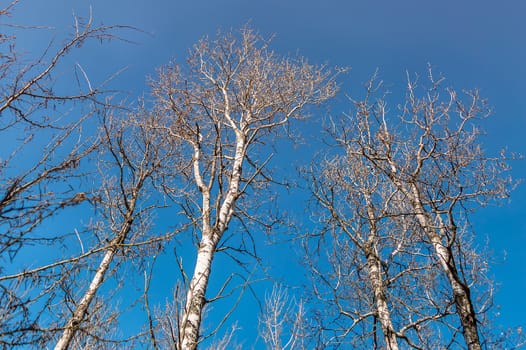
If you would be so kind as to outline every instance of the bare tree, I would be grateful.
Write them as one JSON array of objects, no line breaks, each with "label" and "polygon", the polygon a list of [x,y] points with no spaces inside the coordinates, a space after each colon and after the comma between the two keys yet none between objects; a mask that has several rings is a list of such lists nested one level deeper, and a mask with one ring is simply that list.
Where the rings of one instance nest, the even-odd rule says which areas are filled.
[{"label": "bare tree", "polygon": [[[110,114],[102,124],[105,144],[109,154],[108,158],[100,155],[101,178],[105,179],[99,196],[101,205],[108,223],[107,228],[108,232],[104,232],[104,246],[99,248],[102,257],[90,284],[76,305],[55,348],[66,350],[88,315],[89,307],[104,281],[114,259],[119,255],[126,260],[132,254],[131,250],[137,245],[159,244],[170,237],[153,237],[149,242],[145,242],[150,212],[159,206],[153,202],[149,203],[145,201],[154,194],[155,186],[159,187],[169,177],[167,169],[173,169],[177,147],[173,142],[167,143],[163,133],[159,132],[157,116],[142,109],[126,114],[124,118],[117,118]],[[111,174],[107,180],[105,174]]]},{"label": "bare tree", "polygon": [[[416,82],[408,78],[407,98],[397,119],[388,113],[385,99],[376,95],[381,86],[375,77],[368,83],[366,97],[361,100],[351,99],[355,109],[354,115],[340,125],[333,137],[344,149],[350,160],[364,169],[361,174],[353,173],[343,176],[333,176],[344,170],[333,171],[330,181],[338,181],[340,188],[345,182],[363,197],[363,213],[359,216],[368,219],[367,233],[374,238],[375,225],[385,217],[393,223],[396,216],[403,217],[403,221],[416,223],[418,227],[410,226],[412,240],[419,243],[406,246],[410,254],[418,255],[428,250],[441,271],[443,282],[430,284],[428,290],[434,291],[435,295],[449,295],[449,303],[454,305],[459,322],[458,326],[447,317],[446,327],[435,328],[435,332],[441,332],[450,345],[457,343],[457,334],[463,335],[465,347],[479,350],[485,342],[479,327],[491,327],[481,322],[490,304],[492,286],[480,286],[486,279],[487,262],[471,243],[475,237],[468,219],[476,207],[508,196],[514,184],[506,174],[508,168],[503,155],[494,157],[485,155],[479,143],[480,134],[476,120],[488,116],[488,109],[476,91],[469,91],[460,96],[454,90],[441,88],[442,79],[435,79],[429,70],[429,88],[418,98]],[[363,186],[363,178],[371,178],[371,174],[381,177],[388,187],[381,188],[383,205],[396,199],[402,211],[388,212],[371,207],[371,186]],[[317,199],[322,201],[341,230],[354,227],[361,221],[341,222],[341,202],[334,202],[331,190],[323,187],[326,183],[320,182]],[[390,335],[401,336],[401,331],[393,332],[388,313],[381,312],[384,295],[373,290],[376,306],[375,315],[379,317],[386,341],[392,349],[395,345]],[[359,241],[356,228],[346,235],[368,257],[378,255],[365,239]],[[372,267],[382,263],[368,259],[367,266],[372,285],[378,287],[382,279],[375,279]],[[448,313],[448,303],[429,298],[428,302],[443,306],[438,309]],[[440,314],[424,316],[431,319],[440,318]],[[390,245],[392,249],[400,244],[395,241]],[[399,225],[395,232],[403,232]],[[389,266],[394,262],[383,260]],[[410,323],[415,330],[418,324]],[[344,167],[353,166],[345,162]]]},{"label": "bare tree", "polygon": [[[6,30],[0,38],[3,53],[0,57],[0,74],[2,81],[0,92],[2,96],[0,129],[4,139],[11,141],[3,147],[1,169],[2,179],[0,202],[0,212],[2,231],[0,253],[13,258],[21,247],[29,240],[28,234],[44,220],[65,207],[77,205],[88,199],[69,188],[50,188],[66,179],[79,177],[79,165],[82,159],[96,148],[98,141],[83,133],[83,128],[87,119],[91,119],[102,109],[106,107],[106,95],[103,86],[92,86],[87,79],[89,87],[87,92],[80,86],[77,94],[60,94],[56,92],[55,85],[52,74],[57,70],[63,69],[61,65],[71,51],[92,39],[103,40],[112,38],[111,31],[119,27],[101,27],[93,26],[91,19],[83,25],[78,18],[75,35],[56,49],[51,44],[43,54],[34,61],[24,62],[17,52],[17,30]],[[0,15],[4,19],[8,17],[18,1],[14,1],[11,5],[0,11]],[[32,149],[42,150],[41,154],[33,154]],[[68,110],[75,111],[75,116],[67,115]],[[15,173],[12,168],[21,169]],[[22,28],[28,31],[32,28]],[[7,28],[20,28],[16,26]]]},{"label": "bare tree", "polygon": [[258,333],[266,345],[267,349],[275,350],[298,349],[307,349],[305,342],[309,337],[307,331],[306,311],[303,301],[296,302],[294,298],[290,298],[286,289],[279,285],[274,285],[272,292],[265,297],[265,304],[260,316],[259,321],[260,328]]},{"label": "bare tree", "polygon": [[[414,219],[407,215],[408,209],[401,194],[383,174],[368,166],[367,161],[354,155],[352,150],[342,142],[343,154],[312,165],[308,173],[313,192],[314,202],[313,212],[322,226],[316,235],[321,237],[319,244],[312,248],[312,243],[307,242],[307,259],[313,279],[315,296],[328,312],[320,320],[323,343],[328,346],[349,342],[355,347],[383,347],[396,350],[405,344],[415,348],[433,348],[442,346],[440,337],[436,337],[436,329],[444,327],[445,317],[451,313],[451,303],[438,297],[432,290],[434,285],[440,283],[432,255],[420,244],[422,232]],[[339,124],[333,123],[332,136],[342,141],[339,132],[344,125],[350,126],[351,120],[346,120]],[[434,333],[435,337],[428,337]]]},{"label": "bare tree", "polygon": [[[183,349],[195,349],[200,341],[200,332],[203,310],[208,301],[206,294],[211,272],[213,259],[217,251],[248,252],[242,234],[232,240],[243,243],[239,246],[221,246],[232,219],[238,219],[241,225],[257,221],[257,215],[248,208],[261,202],[261,197],[255,198],[255,191],[263,190],[272,180],[272,176],[265,167],[273,155],[265,143],[274,143],[276,137],[287,136],[287,126],[292,119],[301,119],[306,117],[305,107],[323,102],[335,94],[336,88],[331,71],[323,67],[313,66],[301,58],[284,58],[277,55],[267,47],[267,42],[260,40],[254,32],[245,28],[237,37],[232,34],[221,34],[214,40],[204,39],[194,47],[187,62],[187,70],[174,64],[161,69],[159,79],[153,83],[153,90],[158,104],[172,124],[166,129],[174,140],[180,140],[185,143],[190,164],[184,171],[199,193],[188,193],[184,206],[190,221],[198,223],[196,266],[186,286],[186,301],[179,323],[179,337],[177,347]],[[268,224],[272,219],[263,219],[261,223]]]},{"label": "bare tree", "polygon": [[[121,26],[95,26],[91,17],[87,19],[74,18],[75,30],[72,36],[59,44],[51,40],[48,47],[33,60],[18,54],[17,37],[21,32],[46,29],[9,25],[8,18],[15,9],[18,1],[14,1],[0,12],[2,23],[0,70],[1,81],[0,133],[7,144],[2,148],[0,172],[0,258],[4,262],[0,268],[0,345],[3,349],[24,346],[47,348],[60,331],[65,335],[56,348],[66,348],[76,331],[81,330],[90,337],[74,344],[87,348],[95,344],[92,340],[111,333],[111,326],[117,317],[100,301],[95,301],[95,295],[109,269],[110,263],[129,238],[132,220],[136,220],[138,232],[142,228],[136,216],[147,208],[137,208],[138,191],[159,162],[148,148],[148,139],[143,139],[144,157],[137,159],[138,152],[131,154],[127,142],[122,140],[124,129],[112,123],[103,125],[115,132],[110,141],[109,129],[102,138],[97,132],[98,116],[103,117],[112,110],[109,100],[110,93],[104,90],[105,81],[99,85],[93,84],[79,62],[71,69],[67,64],[69,55],[90,40],[103,41],[112,39],[116,30],[126,28]],[[101,193],[100,178],[93,170],[93,160],[104,154],[105,145],[113,151],[113,165],[118,164],[119,187],[110,189],[113,193]],[[86,222],[74,228],[54,224],[55,217],[66,218],[75,212],[87,217],[96,218],[101,207],[114,221],[103,229],[99,222]],[[81,298],[76,299],[80,291],[84,291],[83,282],[90,278],[88,271],[100,254],[104,255],[90,286]],[[152,162],[142,163],[140,170],[130,176],[130,167],[140,160]],[[57,76],[73,77],[71,81],[56,81]],[[60,93],[67,84],[71,89],[64,93]],[[63,320],[69,318],[69,322],[64,327]],[[72,74],[62,75],[65,69]],[[86,327],[89,322],[93,328]]]}]

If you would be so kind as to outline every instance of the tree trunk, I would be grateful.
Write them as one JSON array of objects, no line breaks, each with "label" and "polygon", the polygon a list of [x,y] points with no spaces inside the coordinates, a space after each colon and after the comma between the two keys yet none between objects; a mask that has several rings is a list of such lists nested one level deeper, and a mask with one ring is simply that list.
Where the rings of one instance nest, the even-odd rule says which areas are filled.
[{"label": "tree trunk", "polygon": [[386,344],[386,348],[389,350],[398,350],[397,338],[393,326],[385,292],[385,287],[382,278],[381,263],[375,253],[371,252],[367,256],[369,274],[372,287],[375,295],[376,311],[384,336],[384,340]]},{"label": "tree trunk", "polygon": [[210,225],[210,188],[205,185],[200,172],[199,163],[200,159],[199,146],[194,149],[194,173],[197,186],[201,190],[203,198],[202,229],[202,237],[198,251],[196,264],[186,298],[186,303],[181,325],[179,326],[181,350],[196,349],[199,341],[202,314],[206,301],[205,297],[216,247],[228,226],[233,214],[238,194],[243,162],[245,155],[245,135],[236,129],[236,148],[228,190],[219,211],[214,226]]},{"label": "tree trunk", "polygon": [[105,254],[88,289],[87,289],[72,316],[68,321],[61,337],[54,348],[56,350],[67,350],[76,332],[79,328],[81,323],[86,315],[89,307],[97,292],[97,291],[104,281],[104,277],[111,263],[115,254],[115,247],[111,247]]},{"label": "tree trunk", "polygon": [[199,247],[195,269],[192,277],[187,295],[184,315],[181,327],[181,349],[188,350],[197,348],[199,338],[202,312],[206,302],[205,296],[211,270],[215,249],[215,243],[210,239],[203,239]]},{"label": "tree trunk", "polygon": [[123,243],[131,229],[132,225],[132,214],[135,208],[137,198],[133,198],[128,209],[128,213],[119,233],[111,242],[100,263],[95,275],[71,317],[66,324],[63,334],[57,343],[54,349],[57,350],[67,350],[75,334],[80,327],[81,323],[87,315],[88,309],[102,283],[105,281],[105,276],[118,249],[117,245]]},{"label": "tree trunk", "polygon": [[469,350],[481,350],[481,345],[478,333],[477,319],[470,295],[469,287],[463,283],[459,275],[454,256],[450,247],[443,244],[441,234],[437,232],[429,213],[425,209],[422,202],[422,196],[420,190],[415,182],[409,182],[407,188],[395,175],[398,169],[393,161],[389,159],[389,163],[391,167],[391,173],[390,177],[393,182],[404,194],[409,200],[418,221],[431,243],[441,266],[447,278],[452,290],[457,313],[460,319],[463,330],[462,333]]},{"label": "tree trunk", "polygon": [[367,213],[370,226],[370,230],[367,245],[364,252],[367,258],[369,276],[375,299],[377,316],[382,328],[385,343],[388,350],[398,350],[398,346],[396,334],[393,327],[391,316],[387,301],[386,292],[385,294],[386,288],[383,279],[381,262],[376,249],[376,243],[378,235],[377,231],[376,220],[377,220],[369,196],[366,196]]},{"label": "tree trunk", "polygon": [[411,184],[411,192],[406,193],[412,204],[416,212],[417,219],[431,242],[437,256],[440,264],[446,275],[452,289],[455,304],[463,329],[463,335],[469,350],[480,350],[481,348],[478,330],[476,314],[471,300],[469,287],[465,285],[460,278],[453,254],[450,247],[443,244],[440,236],[435,229],[432,220],[426,213],[423,207],[420,197],[420,192],[415,184]]}]

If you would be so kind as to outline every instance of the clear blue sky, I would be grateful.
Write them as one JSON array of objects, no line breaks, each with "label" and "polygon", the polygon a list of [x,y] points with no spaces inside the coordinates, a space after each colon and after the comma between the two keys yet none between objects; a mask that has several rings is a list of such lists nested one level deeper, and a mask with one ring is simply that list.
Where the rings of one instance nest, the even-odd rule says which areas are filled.
[{"label": "clear blue sky", "polygon": [[[448,84],[458,89],[478,88],[494,109],[494,116],[484,125],[489,135],[484,139],[486,148],[492,152],[506,146],[511,151],[526,154],[526,20],[526,3],[522,0],[496,1],[489,0],[473,1],[431,1],[273,0],[262,1],[238,0],[109,0],[82,1],[78,0],[24,0],[16,10],[14,16],[20,24],[54,26],[48,37],[65,33],[71,29],[72,13],[87,16],[91,4],[96,23],[132,25],[152,35],[129,33],[125,35],[137,44],[116,43],[84,51],[76,58],[94,81],[126,65],[130,68],[113,84],[136,95],[147,92],[146,75],[155,75],[155,68],[173,59],[183,60],[190,46],[204,35],[213,36],[219,28],[226,30],[240,27],[248,22],[263,35],[276,34],[272,47],[281,54],[297,52],[315,62],[351,67],[352,71],[343,84],[343,90],[353,94],[377,67],[393,93],[402,93],[406,71],[424,74],[428,62],[447,77]],[[526,303],[526,186],[522,185],[514,192],[511,201],[497,208],[491,207],[482,210],[475,216],[474,223],[482,239],[489,238],[495,261],[492,272],[500,288],[495,302],[501,305],[501,323],[506,326],[525,325]],[[514,161],[512,174],[516,178],[526,178],[526,161]],[[29,51],[43,45],[37,36],[29,35],[21,40]],[[269,261],[279,258],[270,248],[263,251]],[[252,315],[258,312],[248,307],[240,311]],[[286,263],[291,266],[295,263],[294,256]],[[333,111],[344,107],[334,106]]]}]

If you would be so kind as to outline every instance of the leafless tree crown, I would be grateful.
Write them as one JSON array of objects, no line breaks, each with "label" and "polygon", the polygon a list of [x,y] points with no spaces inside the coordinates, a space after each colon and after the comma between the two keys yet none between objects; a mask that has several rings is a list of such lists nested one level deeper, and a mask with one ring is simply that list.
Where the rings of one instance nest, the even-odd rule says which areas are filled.
[{"label": "leafless tree crown", "polygon": [[435,79],[430,69],[427,89],[419,89],[417,80],[408,77],[406,98],[397,112],[389,112],[385,96],[381,96],[381,82],[374,76],[366,86],[366,96],[361,99],[351,99],[353,113],[330,123],[329,134],[338,154],[310,170],[315,202],[319,205],[324,231],[332,233],[327,252],[328,271],[311,266],[318,284],[317,296],[333,306],[338,319],[346,320],[344,327],[338,322],[331,325],[333,340],[349,339],[356,344],[381,344],[390,349],[396,349],[403,344],[416,348],[443,347],[458,344],[474,350],[491,343],[491,328],[486,317],[491,301],[493,286],[487,285],[487,257],[473,245],[474,234],[468,218],[477,207],[508,196],[515,184],[507,174],[509,170],[505,155],[487,156],[480,145],[479,120],[488,116],[488,107],[477,91],[466,91],[460,94],[449,88],[443,88],[443,78]]},{"label": "leafless tree crown", "polygon": [[[187,61],[167,63],[150,82],[151,94],[133,105],[122,103],[107,87],[110,79],[96,85],[81,65],[68,59],[87,42],[113,40],[122,26],[96,26],[91,18],[73,18],[73,34],[61,42],[55,40],[34,57],[21,55],[17,35],[40,28],[7,24],[18,0],[0,8],[0,138],[0,349],[26,348],[87,349],[134,347],[193,349],[207,345],[212,349],[240,349],[247,343],[236,343],[238,324],[229,322],[245,291],[252,290],[253,280],[249,266],[259,263],[260,228],[271,232],[282,220],[272,206],[278,174],[273,171],[273,154],[280,151],[280,138],[293,139],[290,124],[307,119],[317,106],[333,98],[339,89],[336,78],[343,70],[312,64],[306,58],[283,56],[270,49],[270,42],[248,27],[200,40],[190,51]],[[352,112],[328,121],[328,147],[305,172],[313,195],[308,217],[316,219],[315,230],[303,242],[313,293],[296,297],[284,286],[278,284],[266,295],[259,317],[259,336],[253,343],[263,342],[268,349],[347,348],[467,348],[471,350],[517,346],[510,333],[495,334],[491,317],[493,286],[487,275],[488,260],[469,221],[475,209],[509,196],[515,185],[508,175],[507,155],[488,156],[481,145],[479,123],[490,111],[477,91],[456,92],[429,71],[426,82],[408,76],[405,99],[391,111],[376,74],[367,84],[364,98],[349,98]],[[164,305],[152,291],[158,257],[173,249],[175,268],[164,272],[176,286]],[[128,311],[144,316],[136,330],[124,330],[118,325]],[[214,317],[212,326],[204,321],[221,301],[232,309]],[[168,213],[172,222],[158,229],[156,216]],[[214,260],[229,258],[220,271],[212,270]]]}]

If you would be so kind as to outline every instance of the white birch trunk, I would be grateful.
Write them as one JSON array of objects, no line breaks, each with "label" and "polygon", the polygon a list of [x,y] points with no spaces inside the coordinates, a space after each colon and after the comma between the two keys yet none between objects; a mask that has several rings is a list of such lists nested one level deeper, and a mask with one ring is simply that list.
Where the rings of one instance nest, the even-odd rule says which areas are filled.
[{"label": "white birch trunk", "polygon": [[202,314],[206,301],[205,297],[207,288],[216,245],[209,239],[202,239],[198,252],[196,264],[187,295],[181,332],[181,349],[196,349],[198,344]]},{"label": "white birch trunk", "polygon": [[115,248],[107,250],[91,282],[89,287],[86,291],[74,312],[72,317],[68,321],[61,337],[54,348],[56,350],[67,350],[82,321],[86,315],[90,304],[96,295],[97,291],[104,281],[104,277],[108,269],[115,254]]},{"label": "white birch trunk", "polygon": [[441,235],[436,231],[432,220],[422,204],[422,196],[415,182],[408,183],[409,189],[396,178],[397,168],[395,163],[390,159],[388,159],[392,173],[390,177],[393,182],[408,198],[414,210],[417,219],[431,243],[441,266],[447,278],[452,290],[457,313],[460,319],[463,328],[462,332],[469,350],[481,350],[481,345],[478,330],[476,314],[471,300],[469,287],[462,282],[457,269],[453,254],[450,248],[443,244]]},{"label": "white birch trunk", "polygon": [[388,350],[398,350],[398,346],[396,334],[394,330],[385,292],[385,286],[382,279],[381,264],[375,253],[371,252],[367,257],[369,274],[373,291],[374,291],[377,315],[379,321],[384,335],[384,339]]},{"label": "white birch trunk", "polygon": [[368,265],[368,269],[370,281],[375,297],[375,304],[378,319],[381,325],[385,343],[388,350],[398,350],[398,346],[396,334],[394,329],[386,295],[386,289],[383,278],[381,262],[375,248],[375,242],[377,235],[376,219],[374,211],[370,204],[370,198],[366,198],[368,218],[370,223],[370,230],[366,254]]},{"label": "white birch trunk", "polygon": [[406,193],[412,204],[416,212],[416,217],[420,224],[424,229],[426,234],[430,240],[437,256],[440,264],[446,275],[452,289],[456,308],[463,328],[463,334],[469,350],[480,350],[481,346],[479,336],[476,316],[470,295],[469,287],[461,281],[451,249],[443,244],[441,237],[436,231],[433,225],[431,218],[426,214],[421,201],[419,190],[415,184],[411,184],[411,192]]},{"label": "white birch trunk", "polygon": [[135,208],[137,198],[135,197],[131,201],[125,221],[118,235],[113,239],[103,257],[89,286],[77,306],[73,314],[64,327],[64,332],[54,348],[56,350],[64,350],[68,349],[75,334],[78,330],[82,321],[83,321],[87,314],[89,307],[95,296],[98,290],[105,280],[105,276],[117,251],[117,245],[123,243],[131,229],[132,221],[132,214]]},{"label": "white birch trunk", "polygon": [[236,147],[234,161],[232,167],[232,173],[227,193],[218,213],[216,221],[213,226],[207,221],[210,220],[209,210],[210,206],[210,190],[205,186],[200,173],[199,166],[199,151],[197,147],[194,156],[194,173],[198,187],[201,190],[203,199],[202,228],[202,237],[198,251],[196,264],[187,294],[186,303],[180,327],[181,349],[187,350],[192,349],[196,349],[199,341],[202,314],[206,301],[205,297],[216,247],[227,227],[232,217],[238,195],[242,169],[242,165],[245,154],[245,136],[236,128]]}]

